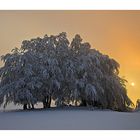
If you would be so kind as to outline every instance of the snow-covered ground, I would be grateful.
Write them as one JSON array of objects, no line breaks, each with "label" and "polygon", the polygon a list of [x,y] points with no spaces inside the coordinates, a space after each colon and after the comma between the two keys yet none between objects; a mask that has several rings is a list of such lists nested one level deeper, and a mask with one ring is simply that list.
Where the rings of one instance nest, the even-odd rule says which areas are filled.
[{"label": "snow-covered ground", "polygon": [[29,130],[33,129],[40,130],[46,129],[44,130],[96,130],[94,129],[100,130],[104,130],[108,129],[109,130],[114,129],[118,130],[119,129],[124,129],[128,130],[131,129],[133,130],[140,129],[140,112],[127,113],[121,112],[116,112],[108,110],[92,110],[85,108],[49,108],[51,109],[43,110],[39,109],[41,110],[27,111],[19,110],[0,112],[0,129],[3,130],[7,130],[11,129],[18,130],[18,129],[22,130],[26,129]]}]

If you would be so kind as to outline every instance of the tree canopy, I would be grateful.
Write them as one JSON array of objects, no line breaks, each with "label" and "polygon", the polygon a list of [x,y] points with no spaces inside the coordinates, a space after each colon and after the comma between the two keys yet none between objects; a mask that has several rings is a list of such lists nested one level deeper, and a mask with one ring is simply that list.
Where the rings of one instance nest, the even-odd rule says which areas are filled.
[{"label": "tree canopy", "polygon": [[119,76],[119,68],[120,66],[118,62],[107,55],[102,54],[102,53],[95,49],[91,48],[90,44],[86,42],[83,42],[81,37],[77,34],[70,43],[65,32],[63,32],[57,35],[52,35],[50,36],[46,35],[42,38],[38,37],[34,39],[28,40],[24,40],[20,48],[16,48],[11,51],[12,52],[2,56],[1,59],[4,63],[4,66],[0,68],[0,105],[4,105],[5,108],[11,101],[16,105],[23,105],[26,110],[28,105],[33,107],[38,102],[42,102],[44,107],[45,108],[50,107],[52,99],[57,106],[68,105],[72,104],[76,106],[94,106],[116,110],[123,111],[127,111],[129,106],[134,105],[127,95],[126,85],[125,87],[126,80]]}]

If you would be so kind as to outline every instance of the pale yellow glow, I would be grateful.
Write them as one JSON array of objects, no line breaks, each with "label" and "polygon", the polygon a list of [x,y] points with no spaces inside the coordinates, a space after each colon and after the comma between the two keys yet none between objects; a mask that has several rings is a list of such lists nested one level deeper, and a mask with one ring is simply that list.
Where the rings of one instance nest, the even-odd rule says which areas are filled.
[{"label": "pale yellow glow", "polygon": [[135,86],[135,83],[133,82],[132,81],[131,86]]}]

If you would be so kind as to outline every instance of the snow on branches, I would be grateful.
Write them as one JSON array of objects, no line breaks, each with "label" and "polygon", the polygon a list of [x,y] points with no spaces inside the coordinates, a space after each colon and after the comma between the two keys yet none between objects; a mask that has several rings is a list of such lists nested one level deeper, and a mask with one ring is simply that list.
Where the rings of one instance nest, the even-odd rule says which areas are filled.
[{"label": "snow on branches", "polygon": [[42,38],[39,37],[34,39],[28,40],[24,40],[22,43],[21,48],[16,48],[12,50],[12,52],[5,55],[0,58],[4,62],[4,66],[0,68],[0,104],[5,106],[12,101],[15,105],[20,104],[24,106],[24,109],[27,109],[27,104],[29,107],[33,106],[38,102],[42,102],[45,108],[50,106],[52,100],[54,100],[58,106],[73,104],[77,106],[83,105],[85,106],[90,105],[104,108],[108,108],[114,110],[126,111],[129,106],[133,105],[133,104],[127,95],[125,84],[126,80],[119,77],[119,64],[114,60],[96,50],[91,47],[89,43],[83,43],[80,35],[75,35],[71,43],[67,38],[67,34],[63,32],[55,36],[51,35],[51,36],[46,35]]}]

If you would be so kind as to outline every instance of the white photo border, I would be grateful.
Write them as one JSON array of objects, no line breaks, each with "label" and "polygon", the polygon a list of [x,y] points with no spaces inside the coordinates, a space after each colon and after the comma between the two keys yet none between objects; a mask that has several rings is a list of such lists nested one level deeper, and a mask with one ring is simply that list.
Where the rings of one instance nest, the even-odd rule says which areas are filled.
[{"label": "white photo border", "polygon": [[[0,10],[140,10],[140,0],[0,0]],[[80,130],[68,131],[63,130],[61,131],[54,131],[50,130],[46,131],[34,131],[32,130],[28,131],[24,130],[20,131],[19,130],[15,131],[7,131],[4,130],[0,131],[0,139],[5,140],[18,140],[16,139],[25,140],[48,140],[46,139],[53,140],[76,140],[93,140],[91,139],[99,140],[103,139],[105,140],[109,140],[114,139],[112,140],[124,139],[131,140],[140,138],[140,132],[139,130],[135,131],[134,130],[130,131],[123,130],[115,131],[117,130],[104,131],[90,130],[78,131]]]}]

